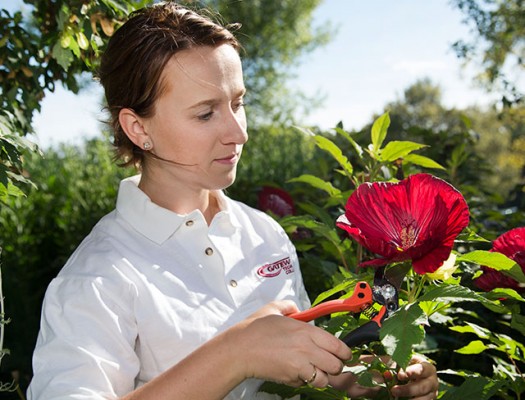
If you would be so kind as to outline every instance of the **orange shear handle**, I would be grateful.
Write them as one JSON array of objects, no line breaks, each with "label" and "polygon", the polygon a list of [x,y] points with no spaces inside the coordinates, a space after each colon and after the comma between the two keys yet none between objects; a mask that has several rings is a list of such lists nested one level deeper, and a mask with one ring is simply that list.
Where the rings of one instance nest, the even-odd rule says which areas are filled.
[{"label": "orange shear handle", "polygon": [[370,286],[366,281],[361,281],[356,284],[354,292],[351,297],[343,300],[332,300],[317,305],[307,310],[290,314],[286,316],[302,321],[309,322],[323,316],[338,312],[347,312],[358,313],[369,307],[373,302],[373,294]]}]

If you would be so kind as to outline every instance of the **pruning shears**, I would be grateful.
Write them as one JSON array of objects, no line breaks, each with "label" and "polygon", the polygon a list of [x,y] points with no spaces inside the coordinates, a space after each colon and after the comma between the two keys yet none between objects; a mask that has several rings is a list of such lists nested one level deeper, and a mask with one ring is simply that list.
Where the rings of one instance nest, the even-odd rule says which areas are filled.
[{"label": "pruning shears", "polygon": [[[400,282],[397,282],[394,276],[387,278],[385,266],[376,270],[372,288],[367,281],[360,281],[356,283],[353,294],[349,298],[334,300],[330,300],[319,304],[305,311],[290,314],[287,316],[301,321],[308,322],[333,313],[345,312],[349,312],[357,314],[362,313],[371,319],[369,321],[344,336],[341,340],[350,347],[356,347],[370,342],[379,340],[379,330],[382,325],[383,321],[396,311],[399,307],[399,297],[398,297]],[[378,309],[373,305],[377,303],[380,307]]]}]

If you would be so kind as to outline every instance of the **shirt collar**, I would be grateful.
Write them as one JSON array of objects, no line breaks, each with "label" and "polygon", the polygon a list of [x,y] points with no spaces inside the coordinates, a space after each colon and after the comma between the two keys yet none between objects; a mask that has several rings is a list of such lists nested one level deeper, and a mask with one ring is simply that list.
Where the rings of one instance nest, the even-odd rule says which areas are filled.
[{"label": "shirt collar", "polygon": [[[203,218],[201,211],[197,209],[185,215],[175,213],[152,202],[150,198],[138,187],[140,180],[140,175],[135,175],[121,181],[118,194],[116,208],[117,212],[136,230],[154,242],[161,244],[174,234],[185,221],[189,219],[194,219]],[[224,221],[226,221],[234,227],[239,227],[240,223],[231,211],[231,200],[221,191],[213,192],[217,199],[221,211],[217,215]]]}]

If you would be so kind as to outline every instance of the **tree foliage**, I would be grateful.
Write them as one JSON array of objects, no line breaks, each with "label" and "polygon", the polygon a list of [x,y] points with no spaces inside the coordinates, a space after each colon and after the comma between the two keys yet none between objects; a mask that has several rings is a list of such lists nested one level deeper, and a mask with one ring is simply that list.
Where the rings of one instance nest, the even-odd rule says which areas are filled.
[{"label": "tree foliage", "polygon": [[76,93],[80,88],[79,73],[92,70],[96,63],[98,55],[108,37],[124,16],[139,3],[114,0],[95,0],[87,2],[60,0],[51,2],[44,0],[24,0],[30,11],[29,18],[18,11],[13,14],[4,9],[0,10],[0,165],[0,192],[19,193],[7,190],[12,186],[20,183],[22,174],[22,153],[29,151],[36,151],[36,147],[17,138],[23,137],[33,132],[32,119],[34,112],[40,110],[40,104],[47,91],[53,92],[56,84],[62,84],[68,89]]},{"label": "tree foliage", "polygon": [[[12,13],[0,9],[0,201],[4,203],[0,208],[0,248],[4,248],[2,256],[8,301],[7,315],[13,318],[6,335],[13,354],[1,366],[7,370],[18,369],[29,374],[31,354],[37,334],[41,300],[48,283],[56,274],[72,251],[99,218],[113,207],[119,179],[131,171],[118,171],[111,163],[110,148],[97,139],[78,147],[63,145],[56,149],[50,148],[41,153],[25,136],[33,131],[32,119],[46,93],[54,91],[59,84],[76,94],[93,75],[107,40],[130,12],[153,0],[24,0],[25,10]],[[328,40],[328,29],[313,27],[312,13],[321,0],[269,2],[208,1],[187,1],[190,7],[208,6],[225,22],[239,22],[242,26],[237,33],[244,49],[242,56],[244,65],[251,123],[252,148],[242,157],[246,168],[236,187],[231,189],[237,197],[252,204],[256,202],[257,183],[266,169],[266,179],[280,183],[293,176],[309,157],[312,147],[307,145],[298,131],[283,127],[302,100],[300,94],[291,95],[286,88],[286,82],[303,55]],[[35,182],[23,188],[27,197],[22,197],[22,183]],[[281,154],[274,152],[274,146],[279,146]]]},{"label": "tree foliage", "polygon": [[481,67],[480,80],[488,86],[502,93],[502,101],[505,106],[522,100],[524,88],[516,84],[523,75],[525,64],[525,5],[522,0],[453,0],[452,2],[465,16],[464,21],[471,26],[474,33],[472,40],[458,40],[453,46],[458,56],[468,61],[474,60]]},{"label": "tree foliage", "polygon": [[259,0],[232,2],[228,0],[204,0],[200,3],[213,7],[226,21],[242,23],[237,35],[243,46],[242,58],[247,88],[247,102],[249,109],[248,117],[255,126],[279,123],[283,125],[290,122],[297,112],[300,105],[306,101],[301,93],[292,92],[286,85],[287,80],[293,76],[293,72],[308,53],[328,42],[333,32],[328,26],[314,27],[313,22],[313,12],[323,0],[293,0],[271,1]]},{"label": "tree foliage", "polygon": [[[81,77],[84,72],[92,73],[98,65],[99,55],[108,39],[131,11],[154,1],[152,0],[91,0],[87,1],[67,0],[24,0],[28,13],[0,11],[0,200],[7,195],[21,194],[15,188],[23,180],[21,156],[24,151],[36,151],[36,146],[17,138],[32,132],[32,118],[35,111],[39,111],[41,102],[47,92],[53,92],[58,83],[77,94],[83,83]],[[186,1],[189,6],[206,6],[217,12],[225,22],[238,22],[243,25],[239,32],[239,38],[244,48],[243,60],[251,110],[249,114],[252,122],[262,124],[289,121],[294,112],[304,99],[299,92],[291,95],[285,84],[301,57],[329,39],[329,29],[313,27],[312,12],[322,0],[288,0],[276,2],[254,1],[233,2],[226,0],[204,0],[200,2]]]}]

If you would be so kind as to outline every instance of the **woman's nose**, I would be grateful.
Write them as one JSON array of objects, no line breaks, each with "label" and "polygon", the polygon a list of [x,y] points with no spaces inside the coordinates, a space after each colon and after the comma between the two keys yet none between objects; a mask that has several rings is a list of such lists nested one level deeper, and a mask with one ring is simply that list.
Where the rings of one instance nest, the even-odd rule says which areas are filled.
[{"label": "woman's nose", "polygon": [[246,116],[243,108],[236,112],[230,111],[227,122],[225,125],[225,129],[224,142],[231,142],[237,144],[243,144],[247,142],[248,138]]}]

